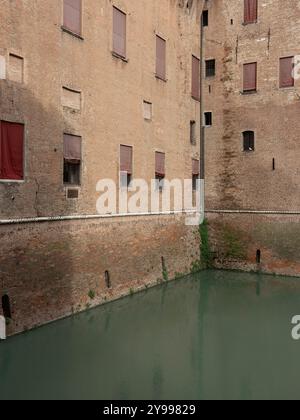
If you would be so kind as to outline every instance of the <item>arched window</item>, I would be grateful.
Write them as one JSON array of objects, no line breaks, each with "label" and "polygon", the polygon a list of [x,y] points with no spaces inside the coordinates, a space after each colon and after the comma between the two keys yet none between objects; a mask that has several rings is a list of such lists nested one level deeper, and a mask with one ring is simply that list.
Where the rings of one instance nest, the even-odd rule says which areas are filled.
[{"label": "arched window", "polygon": [[11,309],[9,296],[7,295],[3,295],[2,298],[2,308],[4,317],[10,319],[12,318],[11,313]]},{"label": "arched window", "polygon": [[251,152],[255,150],[255,133],[252,131],[247,131],[243,132],[243,147],[245,152]]}]

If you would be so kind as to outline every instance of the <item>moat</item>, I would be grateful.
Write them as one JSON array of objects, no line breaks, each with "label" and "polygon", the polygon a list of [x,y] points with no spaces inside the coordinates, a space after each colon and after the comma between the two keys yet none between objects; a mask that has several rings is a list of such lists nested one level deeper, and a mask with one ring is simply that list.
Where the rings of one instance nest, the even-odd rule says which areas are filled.
[{"label": "moat", "polygon": [[300,341],[293,341],[291,320],[294,315],[300,314],[300,279],[218,271],[207,271],[155,288],[148,291],[14,337],[0,343],[0,399],[300,399],[300,391],[298,383],[300,375]]}]

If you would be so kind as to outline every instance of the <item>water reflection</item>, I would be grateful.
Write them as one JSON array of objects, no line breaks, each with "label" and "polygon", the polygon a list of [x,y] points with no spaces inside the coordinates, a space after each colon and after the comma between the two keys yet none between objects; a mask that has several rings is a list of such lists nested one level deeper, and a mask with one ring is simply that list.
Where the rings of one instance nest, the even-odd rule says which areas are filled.
[{"label": "water reflection", "polygon": [[291,340],[291,320],[293,315],[300,313],[300,283],[298,279],[276,278],[262,275],[209,271],[146,292],[13,338],[0,344],[0,398],[69,399],[215,399],[300,398],[297,382],[300,372],[298,358],[300,343]]}]

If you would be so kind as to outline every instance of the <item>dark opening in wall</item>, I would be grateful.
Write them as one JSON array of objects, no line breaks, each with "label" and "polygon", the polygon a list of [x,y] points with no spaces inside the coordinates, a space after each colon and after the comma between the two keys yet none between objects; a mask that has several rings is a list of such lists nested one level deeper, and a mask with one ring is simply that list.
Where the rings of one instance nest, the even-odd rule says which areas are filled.
[{"label": "dark opening in wall", "polygon": [[257,250],[256,257],[256,263],[259,264],[261,263],[261,250]]},{"label": "dark opening in wall", "polygon": [[2,298],[2,308],[4,317],[10,319],[12,318],[11,311],[10,300],[8,295],[3,295]]},{"label": "dark opening in wall", "polygon": [[202,23],[203,27],[208,27],[209,23],[209,14],[208,10],[204,10],[206,11],[203,11],[202,19]]},{"label": "dark opening in wall", "polygon": [[105,271],[105,279],[106,287],[110,289],[111,288],[111,284],[109,271]]},{"label": "dark opening in wall", "polygon": [[273,157],[272,166],[272,170],[275,171],[276,167],[275,160]]}]

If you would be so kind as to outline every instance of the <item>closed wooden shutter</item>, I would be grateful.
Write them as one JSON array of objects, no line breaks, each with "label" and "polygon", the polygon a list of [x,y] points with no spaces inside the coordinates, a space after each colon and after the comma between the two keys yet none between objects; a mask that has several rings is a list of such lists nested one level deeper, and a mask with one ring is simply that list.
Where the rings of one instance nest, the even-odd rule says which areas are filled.
[{"label": "closed wooden shutter", "polygon": [[132,175],[133,171],[133,149],[131,146],[127,146],[121,145],[120,148],[120,172],[125,172],[129,175]]},{"label": "closed wooden shutter", "polygon": [[257,87],[257,63],[252,63],[248,64],[244,64],[244,72],[243,89],[245,92],[250,91],[256,91]]},{"label": "closed wooden shutter", "polygon": [[160,37],[156,35],[156,76],[164,80],[166,79],[166,41]]},{"label": "closed wooden shutter", "polygon": [[113,7],[113,52],[124,58],[126,58],[126,14],[121,11],[115,7]]},{"label": "closed wooden shutter", "polygon": [[244,0],[244,22],[247,23],[253,23],[257,21],[258,13],[258,1],[256,0]]},{"label": "closed wooden shutter", "polygon": [[82,23],[81,25],[82,16],[81,18],[82,10],[82,0],[64,0],[64,27],[75,33],[79,35],[81,34],[81,29]]},{"label": "closed wooden shutter", "polygon": [[293,69],[294,67],[294,57],[287,57],[285,58],[281,58],[280,61],[280,87],[282,88],[289,87],[293,87],[294,85]]},{"label": "closed wooden shutter", "polygon": [[0,121],[0,179],[5,180],[23,180],[24,175],[24,171],[23,167],[24,163],[24,126],[21,124]]},{"label": "closed wooden shutter", "polygon": [[165,154],[160,152],[156,152],[155,157],[155,175],[159,177],[164,177],[165,175]]},{"label": "closed wooden shutter", "polygon": [[64,159],[69,162],[72,163],[80,163],[82,154],[81,149],[82,140],[81,137],[67,134],[64,134]]},{"label": "closed wooden shutter", "polygon": [[200,61],[197,57],[193,56],[192,59],[192,97],[197,100],[200,100]]}]

